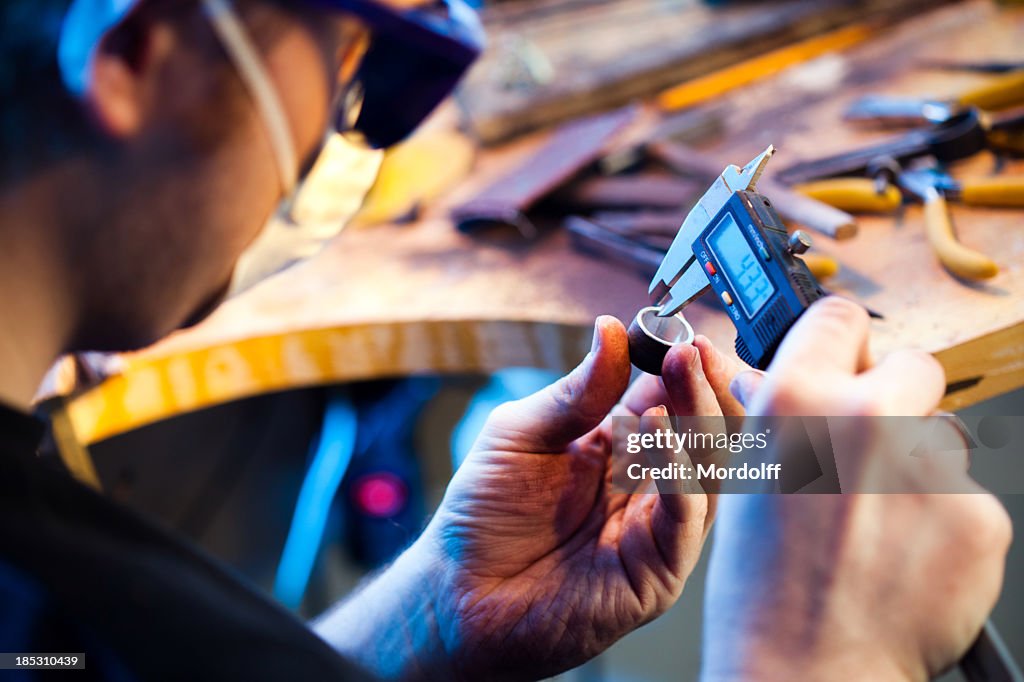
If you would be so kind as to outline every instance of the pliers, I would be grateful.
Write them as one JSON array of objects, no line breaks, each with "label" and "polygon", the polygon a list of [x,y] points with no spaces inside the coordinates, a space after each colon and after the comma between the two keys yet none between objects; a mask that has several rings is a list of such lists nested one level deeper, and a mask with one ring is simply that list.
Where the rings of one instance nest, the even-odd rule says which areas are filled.
[{"label": "pliers", "polygon": [[954,275],[973,280],[988,279],[998,274],[998,266],[989,258],[957,241],[947,206],[947,200],[978,206],[1024,208],[1024,176],[998,176],[955,179],[935,166],[906,171],[892,161],[880,167],[874,178],[838,178],[819,180],[798,185],[794,189],[820,201],[854,213],[894,213],[901,207],[904,197],[922,202],[924,206],[926,230],[929,242],[942,264]]}]

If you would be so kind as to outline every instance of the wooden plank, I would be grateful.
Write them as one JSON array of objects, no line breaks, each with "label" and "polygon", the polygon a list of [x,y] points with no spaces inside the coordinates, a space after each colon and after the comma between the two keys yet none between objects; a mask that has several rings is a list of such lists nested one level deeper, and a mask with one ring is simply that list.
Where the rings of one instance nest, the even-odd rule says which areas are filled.
[{"label": "wooden plank", "polygon": [[[470,73],[459,98],[474,132],[488,145],[532,129],[599,110],[616,107],[781,46],[834,29],[854,21],[884,23],[937,4],[920,0],[780,0],[767,8],[759,3],[732,3],[712,7],[699,0],[616,0],[582,4],[572,0],[565,2],[544,2],[536,11],[514,10],[502,6],[484,17],[490,33],[489,49]],[[530,73],[546,71],[540,79],[530,78]]]},{"label": "wooden plank", "polygon": [[948,388],[942,407],[948,410],[955,410],[1024,386],[1024,327],[1019,323],[935,353],[946,371]]}]

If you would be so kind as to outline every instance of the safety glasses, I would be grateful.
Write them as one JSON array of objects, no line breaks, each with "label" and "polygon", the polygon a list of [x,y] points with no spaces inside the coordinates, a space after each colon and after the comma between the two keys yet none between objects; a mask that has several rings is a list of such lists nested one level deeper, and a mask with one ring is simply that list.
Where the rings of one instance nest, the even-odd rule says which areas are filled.
[{"label": "safety glasses", "polygon": [[[334,125],[337,132],[356,137],[372,148],[386,148],[406,138],[451,92],[485,46],[484,31],[476,14],[463,0],[441,0],[402,11],[368,0],[306,0],[311,5],[340,11],[359,17],[371,31],[370,45],[357,72],[350,96],[342,98],[334,113]],[[353,116],[353,104],[358,109]]]},{"label": "safety glasses", "polygon": [[[370,31],[370,43],[353,80],[340,95],[331,114],[334,129],[372,148],[387,148],[407,137],[450,93],[484,47],[484,31],[474,11],[461,0],[442,0],[405,10],[397,10],[370,0],[306,0],[307,5],[346,13],[359,18]],[[297,160],[283,107],[263,66],[257,51],[229,0],[200,0],[205,12],[251,94],[265,122],[278,163],[285,195],[289,193],[296,183]]]},{"label": "safety glasses", "polygon": [[[305,0],[311,6],[348,13],[360,19],[370,31],[370,44],[350,84],[340,93],[331,115],[334,129],[350,140],[372,148],[386,148],[406,138],[452,91],[485,44],[483,29],[473,10],[461,0],[445,0],[407,10],[396,10],[369,0]],[[292,220],[291,207],[297,182],[298,163],[283,105],[246,30],[228,0],[200,0],[206,15],[260,111],[278,166],[286,211],[271,223],[238,260],[230,293],[236,295],[293,263],[315,253],[341,230],[343,219],[309,224]]]},{"label": "safety glasses", "polygon": [[[352,82],[345,87],[331,113],[332,127],[349,139],[374,148],[386,148],[406,138],[450,94],[484,46],[484,31],[474,11],[462,0],[435,0],[431,4],[401,10],[370,0],[302,0],[306,5],[349,14],[359,19],[370,32],[370,41]],[[254,102],[262,120],[275,158],[286,207],[294,201],[300,164],[289,121],[276,88],[247,29],[233,7],[232,0],[199,0],[200,6]],[[62,78],[70,93],[81,97],[86,93],[92,58],[104,35],[137,5],[138,0],[72,0],[63,21],[57,55]],[[344,220],[323,221],[312,230],[292,229],[284,241],[259,239],[247,253],[236,272],[236,291],[306,255],[339,231]],[[237,275],[247,273],[243,286]],[[246,262],[262,264],[258,267],[246,267]],[[291,244],[301,242],[301,249]]]}]

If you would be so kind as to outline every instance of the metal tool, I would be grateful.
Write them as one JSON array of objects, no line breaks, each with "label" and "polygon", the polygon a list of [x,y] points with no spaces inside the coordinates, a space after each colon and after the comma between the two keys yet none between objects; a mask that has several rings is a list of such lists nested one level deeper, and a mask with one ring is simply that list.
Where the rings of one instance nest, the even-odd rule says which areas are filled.
[{"label": "metal tool", "polygon": [[913,130],[901,136],[867,147],[815,160],[796,163],[780,171],[776,176],[780,181],[791,185],[829,177],[849,175],[862,176],[880,159],[891,159],[904,164],[911,160],[925,156],[933,156],[941,162],[950,162],[968,157],[986,148],[989,143],[978,110],[969,109],[940,124]]},{"label": "metal tool", "polygon": [[[924,175],[936,189],[942,192],[948,200],[967,205],[1009,208],[1024,208],[1024,176],[1012,175],[956,178],[942,171],[936,166],[909,171],[899,171],[892,179],[895,185],[887,181],[879,183],[876,178],[833,178],[809,182],[795,186],[795,190],[843,210],[855,213],[892,213],[898,210],[902,202],[902,196],[897,186],[903,173],[908,173],[911,179]],[[920,198],[919,193],[911,191],[915,198]]]},{"label": "metal tool", "polygon": [[905,171],[895,160],[877,160],[873,166],[870,178],[834,178],[815,181],[796,186],[796,190],[842,209],[857,212],[894,213],[900,208],[904,196],[924,203],[926,232],[930,244],[942,264],[956,276],[974,280],[987,279],[996,275],[1000,269],[990,258],[961,244],[956,238],[947,206],[947,200],[977,206],[1024,208],[1024,176],[998,176],[955,179],[934,164]]},{"label": "metal tool", "polygon": [[999,273],[999,268],[992,260],[983,254],[965,246],[956,239],[943,188],[947,176],[932,169],[927,170],[905,171],[899,175],[898,181],[903,189],[920,199],[924,203],[926,233],[930,244],[942,264],[953,274],[959,277],[975,280],[989,279]]},{"label": "metal tool", "polygon": [[460,230],[470,232],[484,226],[499,224],[513,225],[527,238],[535,237],[539,232],[527,214],[528,210],[561,186],[600,156],[613,138],[634,121],[638,110],[633,106],[579,120],[556,129],[540,149],[517,167],[497,178],[473,197],[451,209],[451,216]]},{"label": "metal tool", "polygon": [[965,109],[954,100],[938,100],[880,95],[867,95],[853,102],[844,114],[844,119],[853,122],[873,124],[879,123],[895,126],[943,123]]},{"label": "metal tool", "polygon": [[804,253],[810,246],[810,238],[801,230],[789,235],[769,199],[755,191],[757,182],[775,149],[771,146],[742,168],[731,165],[722,172],[687,216],[652,281],[649,290],[650,302],[659,308],[658,316],[672,316],[711,287],[717,293],[737,331],[736,352],[748,364],[761,368],[767,366],[786,332],[813,301],[823,296],[824,292],[804,263],[796,255]]},{"label": "metal tool", "polygon": [[994,153],[1011,156],[1024,156],[1024,107],[1017,107],[997,114],[983,113],[982,118],[989,147]]},{"label": "metal tool", "polygon": [[910,171],[903,174],[908,182],[912,182],[914,178],[920,177],[941,192],[947,199],[968,205],[1010,208],[1024,208],[1024,175],[1003,175],[980,177],[955,178],[934,166]]},{"label": "metal tool", "polygon": [[854,102],[845,113],[846,120],[855,121],[906,123],[944,122],[956,115],[972,108],[990,111],[1000,110],[1024,104],[1024,70],[1012,70],[1006,73],[990,78],[983,85],[966,91],[951,99],[931,99],[896,97],[873,95],[864,97]]},{"label": "metal tool", "polygon": [[569,216],[564,223],[574,247],[581,250],[624,265],[646,277],[657,270],[663,258],[665,252],[587,219],[577,216]]},{"label": "metal tool", "polygon": [[917,66],[921,68],[946,71],[955,71],[985,74],[1001,74],[1024,69],[1024,62],[1016,61],[1001,61],[997,60],[985,61],[962,61],[939,59],[923,59],[916,62]]},{"label": "metal tool", "polygon": [[[754,191],[758,180],[775,148],[771,146],[741,169],[731,165],[718,177],[686,218],[651,283],[649,293],[658,317],[664,318],[676,315],[711,286],[721,298],[737,330],[736,347],[739,356],[750,364],[765,369],[787,331],[814,300],[826,294],[801,261],[793,256],[805,252],[811,241],[799,231],[788,238],[768,199]],[[987,622],[958,665],[971,682],[1024,682],[1024,677],[991,622]],[[634,325],[644,319],[650,328],[651,308],[643,309]],[[643,355],[643,351],[635,353],[632,333],[630,357]],[[650,358],[646,357],[633,364],[648,365]]]},{"label": "metal tool", "polygon": [[932,124],[945,124],[956,117],[972,111],[978,118],[986,139],[986,146],[997,155],[1024,156],[1024,106],[995,112],[982,110],[977,107],[967,107],[953,101],[921,100],[880,96],[868,96],[856,102],[847,113],[846,118],[854,122],[874,124],[886,127],[913,126]]}]

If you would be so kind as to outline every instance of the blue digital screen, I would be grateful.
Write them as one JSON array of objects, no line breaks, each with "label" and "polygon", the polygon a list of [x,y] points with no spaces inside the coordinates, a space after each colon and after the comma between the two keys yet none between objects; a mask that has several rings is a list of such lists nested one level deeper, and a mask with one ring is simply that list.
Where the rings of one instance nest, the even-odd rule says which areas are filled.
[{"label": "blue digital screen", "polygon": [[718,226],[708,237],[708,245],[714,253],[721,268],[734,293],[749,317],[755,316],[773,294],[775,288],[734,218],[730,214],[726,214]]}]

